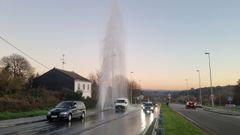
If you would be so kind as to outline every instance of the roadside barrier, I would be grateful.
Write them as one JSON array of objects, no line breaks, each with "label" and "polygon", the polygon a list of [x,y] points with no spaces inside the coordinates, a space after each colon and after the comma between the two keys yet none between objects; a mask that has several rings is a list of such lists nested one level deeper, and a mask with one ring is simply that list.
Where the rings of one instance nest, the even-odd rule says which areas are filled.
[{"label": "roadside barrier", "polygon": [[155,122],[153,126],[152,135],[165,135],[165,131],[163,125],[164,124],[163,111],[161,109],[160,107],[160,112],[158,117],[154,119],[156,120],[153,122]]},{"label": "roadside barrier", "polygon": [[230,109],[224,109],[216,108],[208,107],[204,106],[203,109],[203,110],[212,112],[221,114],[230,115],[236,116],[240,116],[240,112],[234,111],[233,111]]}]

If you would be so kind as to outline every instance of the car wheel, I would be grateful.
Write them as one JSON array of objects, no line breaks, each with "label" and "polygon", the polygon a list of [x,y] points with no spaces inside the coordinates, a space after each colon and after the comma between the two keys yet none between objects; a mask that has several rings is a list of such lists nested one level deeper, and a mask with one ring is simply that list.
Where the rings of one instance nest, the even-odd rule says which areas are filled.
[{"label": "car wheel", "polygon": [[50,122],[52,122],[54,120],[51,118],[46,119]]},{"label": "car wheel", "polygon": [[67,120],[69,123],[72,119],[72,115],[70,113],[67,118]]},{"label": "car wheel", "polygon": [[84,111],[81,115],[81,119],[84,119],[85,117],[85,113]]}]

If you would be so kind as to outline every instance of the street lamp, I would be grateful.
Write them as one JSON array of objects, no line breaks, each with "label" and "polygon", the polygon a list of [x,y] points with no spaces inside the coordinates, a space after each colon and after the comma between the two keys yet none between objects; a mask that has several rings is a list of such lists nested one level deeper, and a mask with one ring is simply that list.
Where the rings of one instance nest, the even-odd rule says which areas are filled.
[{"label": "street lamp", "polygon": [[132,82],[133,84],[132,79],[132,74],[135,72],[130,72],[130,77],[131,79],[130,83],[131,81],[130,86],[131,90],[130,93],[131,91],[130,96],[131,103],[133,103],[132,100],[133,88],[132,84],[133,86]]},{"label": "street lamp", "polygon": [[204,54],[208,55],[209,64],[209,68],[210,80],[211,94],[211,99],[212,107],[214,107],[214,102],[213,97],[214,99],[213,94],[212,80],[211,67],[210,54],[211,53],[207,52]]},{"label": "street lamp", "polygon": [[[116,56],[117,55],[113,53],[113,49],[112,52],[112,64],[111,62],[112,66],[111,64],[112,68],[112,88],[111,92],[112,102],[113,103],[115,99],[113,98],[115,98],[114,95],[114,59]],[[115,95],[116,97],[116,94]]]},{"label": "street lamp", "polygon": [[185,79],[186,83],[187,95],[187,99],[189,102],[189,90],[188,79]]},{"label": "street lamp", "polygon": [[202,104],[202,99],[201,86],[201,81],[200,70],[195,70],[198,72],[199,82],[199,95],[201,106]]},{"label": "street lamp", "polygon": [[141,89],[141,80],[139,80],[139,86],[140,88],[138,89]]}]

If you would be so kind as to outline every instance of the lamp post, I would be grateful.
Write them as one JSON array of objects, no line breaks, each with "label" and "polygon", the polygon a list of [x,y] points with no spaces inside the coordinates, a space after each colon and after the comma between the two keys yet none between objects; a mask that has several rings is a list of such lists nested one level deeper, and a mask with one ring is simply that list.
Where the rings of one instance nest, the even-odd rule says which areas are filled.
[{"label": "lamp post", "polygon": [[213,97],[214,99],[213,95],[214,97],[213,93],[212,80],[211,66],[210,55],[210,54],[211,53],[207,52],[204,54],[208,55],[209,65],[209,70],[210,80],[211,94],[211,99],[212,107],[214,107],[214,102]]},{"label": "lamp post", "polygon": [[187,95],[187,99],[189,102],[189,90],[188,79],[185,79],[186,83]]},{"label": "lamp post", "polygon": [[139,86],[140,88],[138,89],[141,89],[141,80],[139,80]]},{"label": "lamp post", "polygon": [[111,91],[112,103],[113,103],[115,99],[113,98],[115,98],[114,95],[115,97],[114,92],[114,58],[116,57],[116,53],[115,55],[112,49],[112,64],[111,62],[112,66],[111,64],[112,68],[111,66],[112,70],[112,83],[111,81],[112,85],[112,89]]},{"label": "lamp post", "polygon": [[130,94],[130,99],[132,104],[133,102],[132,103],[133,90],[133,85],[132,74],[135,72],[130,72],[130,79],[131,77],[130,81],[131,79],[130,84],[130,89],[131,87]]},{"label": "lamp post", "polygon": [[201,81],[200,70],[195,70],[198,72],[199,84],[199,95],[201,106],[202,104],[202,99],[201,86]]}]

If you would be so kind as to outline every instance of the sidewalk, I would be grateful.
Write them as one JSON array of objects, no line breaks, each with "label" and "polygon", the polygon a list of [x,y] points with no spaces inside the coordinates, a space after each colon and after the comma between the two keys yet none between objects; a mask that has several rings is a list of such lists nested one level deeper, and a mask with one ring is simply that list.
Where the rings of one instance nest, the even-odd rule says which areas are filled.
[{"label": "sidewalk", "polygon": [[[4,120],[0,121],[0,128],[3,128],[16,126],[25,124],[29,124],[38,122],[47,121],[46,116],[47,115],[44,115],[40,116],[31,117],[21,118],[7,120]],[[94,109],[87,111],[86,117],[88,117],[97,113],[98,112]]]},{"label": "sidewalk", "polygon": [[10,127],[24,124],[28,124],[38,122],[45,121],[47,120],[45,115],[40,116],[32,117],[21,118],[6,120],[4,120],[0,121],[0,128]]},{"label": "sidewalk", "polygon": [[239,116],[240,116],[240,112],[235,111],[228,109],[224,109],[216,108],[208,107],[204,106],[203,109],[203,110],[216,113],[228,115]]}]

